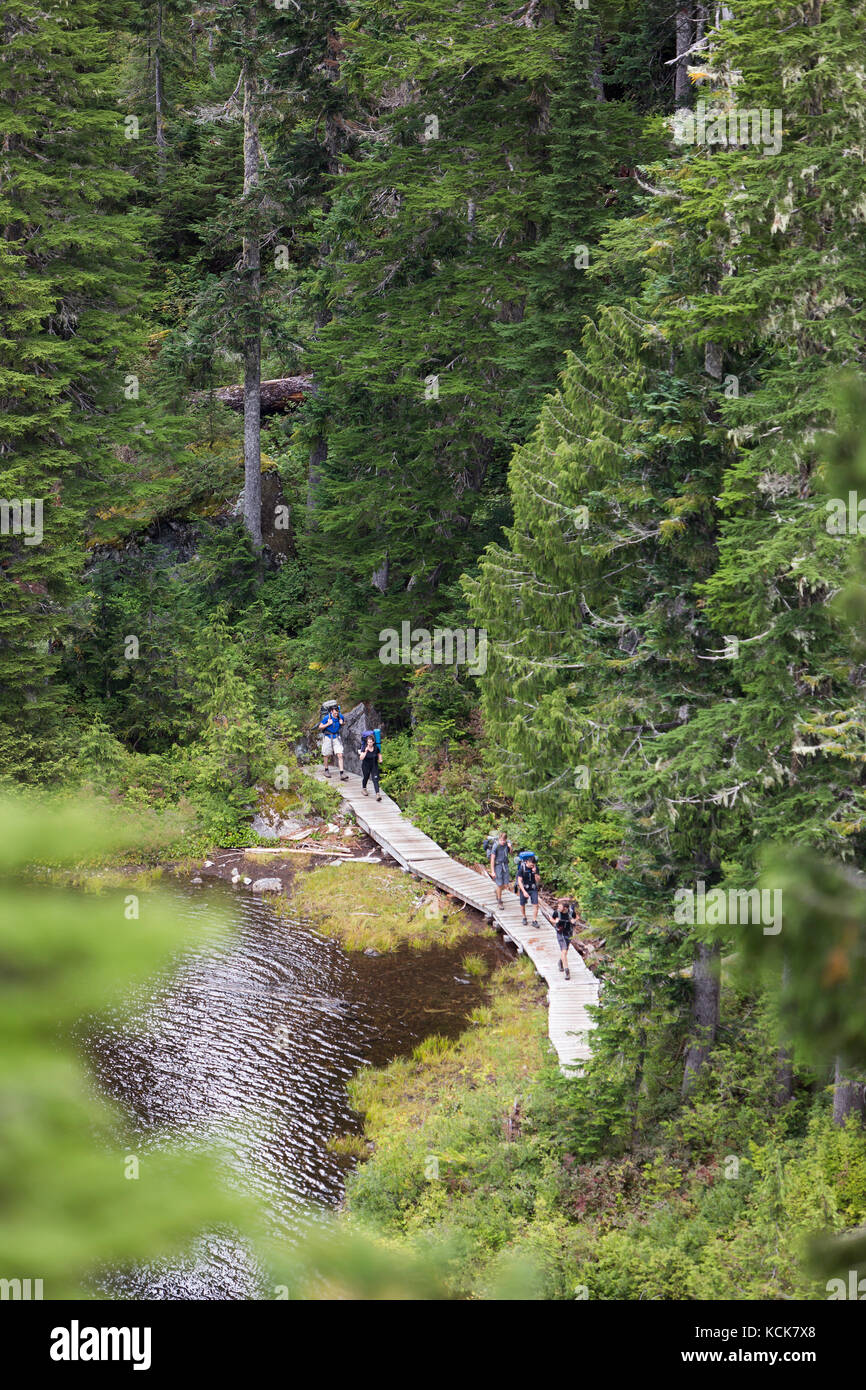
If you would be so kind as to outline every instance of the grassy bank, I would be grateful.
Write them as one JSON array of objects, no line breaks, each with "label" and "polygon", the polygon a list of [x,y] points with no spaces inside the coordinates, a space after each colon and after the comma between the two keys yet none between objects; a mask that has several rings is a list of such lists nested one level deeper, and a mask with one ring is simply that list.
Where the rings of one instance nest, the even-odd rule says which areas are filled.
[{"label": "grassy bank", "polygon": [[467,918],[449,899],[428,888],[400,870],[382,864],[350,862],[321,867],[298,877],[290,909],[312,918],[320,930],[339,939],[346,949],[390,951],[404,945],[421,950],[434,945],[452,946],[465,937],[469,929]]},{"label": "grassy bank", "polygon": [[[574,1102],[579,1090],[592,1101],[596,1079],[567,1081],[558,1074],[546,1037],[545,991],[528,962],[521,960],[495,973],[489,1004],[475,1011],[468,1031],[452,1045],[434,1037],[380,1071],[363,1071],[351,1083],[352,1104],[363,1114],[369,1156],[349,1178],[346,1203],[349,1219],[374,1232],[386,1248],[436,1267],[448,1298],[651,1299],[672,1300],[825,1298],[827,1278],[808,1263],[814,1232],[850,1228],[866,1221],[866,1148],[857,1122],[834,1128],[827,1104],[818,1103],[806,1114],[778,1118],[755,1111],[752,1140],[742,1141],[742,1101],[732,1118],[740,1132],[725,1134],[721,1105],[730,1098],[732,1058],[722,1059],[688,1112],[696,1123],[713,1111],[721,1116],[712,1149],[677,1123],[621,1156],[578,1162]],[[736,1068],[757,1066],[761,1042],[756,1031],[736,1061]]]},{"label": "grassy bank", "polygon": [[[556,1262],[569,1233],[567,1223],[556,1211],[556,1175],[549,1160],[526,1129],[533,1082],[556,1068],[547,1037],[546,988],[525,958],[501,968],[493,977],[490,1003],[474,1011],[468,1031],[453,1045],[440,1038],[426,1039],[409,1059],[398,1059],[380,1071],[360,1073],[350,1084],[351,1102],[365,1116],[365,1132],[373,1147],[372,1156],[350,1176],[347,1194],[347,1211],[386,1236],[421,1250],[439,1266],[446,1265],[451,1294],[463,1297],[539,1293],[550,1284],[537,1271]],[[564,1297],[564,1282],[552,1275],[552,1290]]]}]

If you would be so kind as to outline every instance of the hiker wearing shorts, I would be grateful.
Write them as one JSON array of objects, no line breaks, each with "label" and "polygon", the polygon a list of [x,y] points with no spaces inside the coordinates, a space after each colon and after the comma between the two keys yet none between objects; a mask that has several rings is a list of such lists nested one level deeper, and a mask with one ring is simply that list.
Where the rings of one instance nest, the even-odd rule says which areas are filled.
[{"label": "hiker wearing shorts", "polygon": [[381,759],[382,755],[376,744],[375,736],[371,733],[365,736],[363,743],[359,750],[362,774],[362,793],[367,796],[367,783],[372,778],[377,801],[381,801],[380,785],[379,780]]},{"label": "hiker wearing shorts", "polygon": [[535,855],[531,855],[519,861],[516,880],[523,923],[527,924],[526,911],[526,902],[532,902],[534,910],[532,922],[537,924],[540,881],[540,876]]},{"label": "hiker wearing shorts", "polygon": [[509,865],[509,855],[512,847],[505,831],[501,831],[491,851],[489,863],[490,872],[495,882],[495,889],[498,905],[503,906],[502,894],[503,888],[509,885],[511,880]]},{"label": "hiker wearing shorts", "polygon": [[325,703],[322,708],[322,718],[318,729],[322,734],[322,750],[325,776],[330,777],[330,760],[333,753],[337,757],[340,780],[349,780],[343,770],[343,746],[340,733],[344,720],[337,702],[332,700]]},{"label": "hiker wearing shorts", "polygon": [[553,924],[556,930],[557,942],[561,953],[559,968],[566,980],[570,980],[570,972],[568,966],[568,949],[572,939],[573,929],[577,916],[575,907],[571,900],[563,898],[557,901],[556,909],[553,914]]}]

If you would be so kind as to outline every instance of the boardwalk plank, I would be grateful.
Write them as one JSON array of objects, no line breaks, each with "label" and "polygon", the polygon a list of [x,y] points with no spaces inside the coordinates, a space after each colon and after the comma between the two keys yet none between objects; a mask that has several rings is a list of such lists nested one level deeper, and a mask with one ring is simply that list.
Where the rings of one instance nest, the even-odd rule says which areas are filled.
[{"label": "boardwalk plank", "polygon": [[379,844],[382,850],[409,871],[429,880],[458,900],[492,917],[508,938],[527,954],[550,988],[548,1033],[559,1058],[561,1069],[571,1075],[579,1075],[583,1064],[591,1055],[590,1036],[595,1023],[585,1006],[598,1004],[599,984],[575,949],[570,955],[570,981],[559,972],[559,954],[552,926],[545,922],[523,924],[518,902],[509,892],[500,908],[496,902],[494,881],[488,876],[458,863],[400,813],[400,808],[384,792],[381,803],[361,794],[360,778],[350,773],[346,782],[323,778],[321,766],[311,774],[334,785],[355,815],[358,825]]}]

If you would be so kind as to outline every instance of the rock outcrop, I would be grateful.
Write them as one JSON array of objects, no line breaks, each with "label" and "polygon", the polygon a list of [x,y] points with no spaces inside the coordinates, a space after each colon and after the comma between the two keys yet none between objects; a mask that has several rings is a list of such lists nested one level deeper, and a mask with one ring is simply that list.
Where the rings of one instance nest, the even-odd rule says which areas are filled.
[{"label": "rock outcrop", "polygon": [[362,701],[344,715],[345,721],[342,732],[342,738],[344,750],[344,767],[346,771],[360,775],[360,760],[358,752],[362,731],[378,727],[382,729],[382,722],[372,705]]}]

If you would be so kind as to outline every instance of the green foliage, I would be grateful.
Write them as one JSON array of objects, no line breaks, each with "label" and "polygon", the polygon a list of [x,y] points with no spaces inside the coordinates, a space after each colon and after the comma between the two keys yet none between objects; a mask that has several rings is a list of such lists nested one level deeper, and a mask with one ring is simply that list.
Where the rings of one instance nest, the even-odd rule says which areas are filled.
[{"label": "green foliage", "polygon": [[167,1145],[146,1146],[126,1132],[126,1120],[98,1096],[80,1052],[80,1019],[97,1020],[110,1005],[115,1018],[136,981],[148,979],[174,956],[189,929],[155,893],[124,894],[133,884],[86,899],[34,868],[34,859],[67,869],[121,850],[140,852],[144,845],[164,843],[165,833],[95,804],[26,804],[19,800],[0,806],[4,935],[2,949],[3,1002],[0,1083],[5,1120],[0,1189],[0,1263],[8,1275],[44,1280],[44,1298],[63,1299],[91,1296],[97,1272],[180,1253],[207,1227],[232,1221],[255,1235],[254,1209],[236,1193],[228,1193],[218,1178],[216,1161],[200,1146],[185,1146],[183,1154]]},{"label": "green foliage", "polygon": [[481,859],[481,846],[487,827],[480,814],[476,798],[468,791],[446,793],[440,792],[418,792],[412,798],[406,812],[414,823],[449,852],[475,863]]}]

